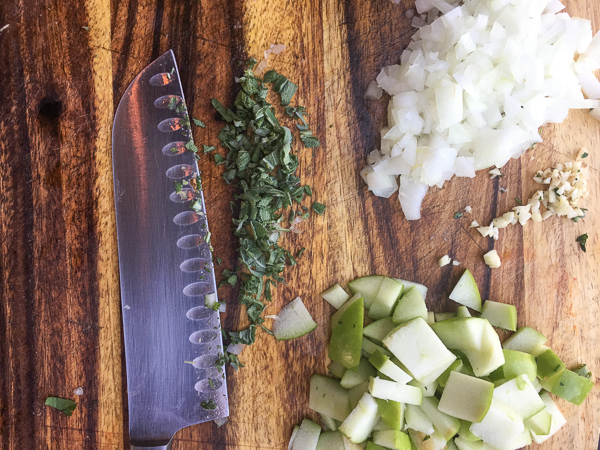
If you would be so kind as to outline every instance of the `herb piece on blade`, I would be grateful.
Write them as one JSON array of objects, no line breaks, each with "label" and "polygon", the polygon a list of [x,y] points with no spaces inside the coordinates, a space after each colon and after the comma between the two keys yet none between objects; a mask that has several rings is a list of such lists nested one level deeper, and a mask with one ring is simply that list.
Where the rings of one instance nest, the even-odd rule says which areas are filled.
[{"label": "herb piece on blade", "polygon": [[67,416],[71,416],[75,409],[76,409],[77,405],[73,400],[56,397],[47,397],[45,401],[45,405],[54,408],[67,415]]},{"label": "herb piece on blade", "polygon": [[208,410],[214,410],[218,407],[217,406],[214,400],[205,400],[200,403],[200,405],[203,409]]}]

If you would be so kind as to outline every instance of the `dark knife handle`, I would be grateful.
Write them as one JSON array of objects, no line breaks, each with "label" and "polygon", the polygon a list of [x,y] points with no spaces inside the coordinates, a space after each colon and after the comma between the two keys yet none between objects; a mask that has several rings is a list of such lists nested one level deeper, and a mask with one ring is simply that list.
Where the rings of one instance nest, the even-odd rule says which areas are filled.
[{"label": "dark knife handle", "polygon": [[169,443],[165,445],[151,446],[139,446],[131,445],[131,450],[170,450],[171,448],[171,440]]}]

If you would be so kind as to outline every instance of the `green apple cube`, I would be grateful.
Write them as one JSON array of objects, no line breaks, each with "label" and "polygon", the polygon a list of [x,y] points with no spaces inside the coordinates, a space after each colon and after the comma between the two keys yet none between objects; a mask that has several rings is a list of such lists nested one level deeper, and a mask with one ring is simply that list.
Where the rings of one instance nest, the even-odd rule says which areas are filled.
[{"label": "green apple cube", "polygon": [[296,434],[293,441],[292,450],[316,450],[321,432],[321,427],[317,424],[307,419],[303,419],[299,429]]},{"label": "green apple cube", "polygon": [[432,423],[427,416],[419,406],[411,405],[406,405],[405,414],[405,429],[412,429],[417,431],[422,432],[427,435],[431,434],[435,431]]},{"label": "green apple cube", "polygon": [[336,284],[320,293],[321,297],[337,309],[338,309],[351,297],[340,285],[336,283]]},{"label": "green apple cube", "polygon": [[[381,417],[377,423],[374,428],[374,431],[391,430],[392,428],[385,423]],[[378,404],[379,410],[380,416],[381,414],[381,408],[379,405],[379,401]],[[380,399],[376,399],[376,401],[378,400],[382,401]]]},{"label": "green apple cube", "polygon": [[483,305],[481,312],[480,317],[488,320],[493,326],[507,330],[515,331],[517,326],[517,311],[515,305],[506,304],[487,300]]},{"label": "green apple cube", "polygon": [[354,443],[360,443],[366,440],[373,430],[374,426],[379,421],[378,407],[377,402],[369,393],[365,393],[356,406],[340,426],[339,430]]},{"label": "green apple cube", "polygon": [[432,325],[435,323],[435,313],[431,311],[428,311],[426,320],[427,324],[431,326]]},{"label": "green apple cube", "polygon": [[376,444],[373,442],[368,441],[367,443],[366,450],[387,450],[386,448]]},{"label": "green apple cube", "polygon": [[458,448],[454,442],[454,440],[450,440],[452,441],[447,442],[446,450],[458,450]]},{"label": "green apple cube", "polygon": [[552,422],[552,415],[545,409],[535,415],[525,420],[525,424],[528,429],[532,432],[538,435],[548,435],[550,431]]},{"label": "green apple cube", "polygon": [[481,441],[481,439],[476,436],[472,434],[470,430],[471,422],[462,420],[460,420],[461,424],[460,428],[458,432],[458,433],[461,438],[470,442]]},{"label": "green apple cube", "polygon": [[379,351],[377,351],[370,357],[369,361],[377,370],[394,381],[403,384],[407,383],[413,378],[395,364],[385,355]]},{"label": "green apple cube", "polygon": [[320,434],[316,449],[317,450],[345,450],[342,433],[338,431],[325,431]]},{"label": "green apple cube", "polygon": [[462,305],[458,307],[456,315],[458,317],[467,318],[472,316],[469,311],[467,307],[463,305]]},{"label": "green apple cube", "polygon": [[440,322],[449,319],[456,318],[458,314],[451,312],[444,312],[440,313],[434,313],[435,322]]},{"label": "green apple cube", "polygon": [[403,288],[403,284],[391,278],[385,277],[382,281],[376,297],[369,310],[369,318],[376,320],[388,317],[392,315],[392,311],[396,304],[402,293]]},{"label": "green apple cube", "polygon": [[368,339],[363,337],[361,344],[361,347],[363,355],[369,358],[376,352],[378,351],[385,355],[385,356],[392,357],[391,352],[384,348],[374,343]]},{"label": "green apple cube", "polygon": [[456,418],[446,414],[439,410],[439,402],[436,397],[424,397],[421,407],[422,410],[432,423],[436,431],[442,435],[446,441],[450,440],[457,433],[460,428],[460,421]]},{"label": "green apple cube", "polygon": [[369,391],[373,397],[385,400],[390,400],[407,404],[420,405],[422,402],[423,397],[422,390],[418,387],[397,383],[398,382],[384,380],[378,377],[371,377],[369,384]]},{"label": "green apple cube", "polygon": [[341,386],[346,389],[350,389],[364,382],[369,380],[369,378],[376,375],[376,370],[369,362],[366,358],[361,358],[358,366],[351,369],[347,369],[345,373],[340,382]]},{"label": "green apple cube", "polygon": [[462,359],[458,358],[460,359],[455,360],[437,380],[439,384],[441,387],[445,387],[448,379],[452,371],[462,372],[461,371],[464,366]]},{"label": "green apple cube", "polygon": [[369,381],[365,381],[365,382],[358,385],[354,387],[348,391],[347,390],[350,404],[350,409],[353,410],[357,405],[359,401],[366,392],[369,392]]},{"label": "green apple cube", "polygon": [[454,438],[454,442],[458,449],[459,450],[495,450],[494,448],[488,445],[480,440],[472,441],[466,440],[462,434]]},{"label": "green apple cube", "polygon": [[417,288],[413,286],[410,289],[406,290],[398,302],[394,310],[392,319],[395,324],[399,324],[417,317],[421,317],[426,320],[428,315],[427,308],[423,297]]},{"label": "green apple cube", "polygon": [[543,388],[551,392],[559,382],[565,369],[566,371],[566,366],[563,362],[553,350],[549,349],[542,353],[536,358],[537,368],[537,375]]},{"label": "green apple cube", "polygon": [[525,428],[522,419],[514,412],[509,408],[502,404],[493,400],[492,404],[483,420],[479,423],[473,423],[470,428],[471,432],[488,444],[499,449],[512,449],[512,442],[517,440]]},{"label": "green apple cube", "polygon": [[382,342],[383,338],[393,330],[396,326],[390,317],[388,317],[376,321],[366,326],[363,331],[363,335],[378,342]]},{"label": "green apple cube", "polygon": [[373,442],[376,444],[389,449],[406,450],[412,450],[411,441],[408,435],[398,430],[387,430],[385,431],[375,431],[373,434]]},{"label": "green apple cube", "polygon": [[423,396],[424,397],[430,397],[434,396],[438,386],[439,385],[438,380],[436,380],[432,383],[428,385],[424,385],[416,380],[414,379],[408,382],[409,385],[417,387],[422,390]]},{"label": "green apple cube", "polygon": [[477,423],[481,422],[486,414],[490,406],[494,392],[494,387],[493,383],[454,371],[450,375],[441,397],[438,408],[440,411],[459,419]]},{"label": "green apple cube", "polygon": [[364,450],[365,446],[364,443],[354,443],[344,435],[343,438],[344,446],[344,450]]},{"label": "green apple cube", "polygon": [[511,379],[523,374],[527,375],[532,383],[537,379],[537,364],[535,358],[530,354],[518,351],[504,349],[503,351],[505,363],[501,368],[502,369],[504,378]]},{"label": "green apple cube", "polygon": [[453,318],[434,323],[431,327],[444,344],[448,348],[466,352],[473,350],[480,350],[482,346],[483,336],[487,321],[485,319],[470,317],[472,318]]},{"label": "green apple cube", "polygon": [[448,448],[446,439],[438,432],[434,432],[429,435],[415,430],[409,429],[408,432],[414,448],[417,450],[444,450]]},{"label": "green apple cube", "polygon": [[531,354],[533,352],[548,340],[545,336],[534,329],[529,327],[521,327],[512,335],[503,342],[503,349],[518,351]]},{"label": "green apple cube", "polygon": [[364,277],[358,278],[348,283],[348,287],[352,294],[360,293],[364,299],[364,307],[369,310],[378,293],[383,280],[386,277],[380,276],[366,276]]},{"label": "green apple cube", "polygon": [[531,434],[534,440],[538,445],[544,442],[556,433],[560,428],[566,424],[566,420],[551,398],[547,392],[543,392],[540,396],[542,400],[546,407],[545,410],[550,414],[552,418],[550,430],[548,434],[544,435],[539,435],[531,430]]},{"label": "green apple cube", "polygon": [[404,417],[406,406],[402,403],[388,400],[376,399],[378,406],[382,422],[390,429],[401,430],[404,423]]},{"label": "green apple cube", "polygon": [[[346,310],[356,302],[363,298],[360,293],[357,293],[341,306],[332,316],[330,321],[330,325],[332,332],[339,324],[339,320]],[[364,298],[363,300],[363,306],[364,304]]]},{"label": "green apple cube", "polygon": [[295,425],[292,432],[288,445],[288,450],[291,450],[293,446],[293,443],[296,437],[300,427],[297,425]]},{"label": "green apple cube", "polygon": [[432,329],[423,318],[418,317],[396,327],[382,342],[408,370],[416,380],[425,385],[430,384],[442,374],[452,363],[457,358],[445,346]]},{"label": "green apple cube", "polygon": [[343,366],[348,369],[355,367],[360,363],[364,314],[364,307],[362,298],[351,304],[343,313],[339,318],[337,326],[333,329],[329,346],[329,358],[339,363]]},{"label": "green apple cube", "polygon": [[460,304],[468,307],[479,312],[482,310],[481,303],[481,298],[478,287],[470,271],[467,268],[450,294],[449,298],[454,301]]},{"label": "green apple cube", "polygon": [[335,361],[333,361],[326,367],[328,367],[328,371],[337,378],[341,379],[345,373],[347,369],[339,363]]},{"label": "green apple cube", "polygon": [[273,334],[277,340],[288,340],[297,338],[305,335],[311,332],[317,327],[317,323],[313,319],[300,298],[299,297],[294,300],[282,308],[273,324]]},{"label": "green apple cube", "polygon": [[317,412],[328,416],[336,420],[341,421],[345,420],[351,410],[350,408],[349,395],[348,391],[343,388],[336,379],[331,378],[317,374],[315,374],[311,377],[310,384],[309,408]]},{"label": "green apple cube", "polygon": [[324,414],[320,414],[320,417],[323,424],[325,428],[332,431],[336,431],[339,426],[339,422],[334,419],[331,417]]},{"label": "green apple cube", "polygon": [[483,377],[488,375],[505,363],[504,355],[498,335],[490,323],[486,319],[483,333],[480,350],[464,351],[470,364],[475,376],[479,377]]},{"label": "green apple cube", "polygon": [[581,376],[570,370],[565,370],[562,375],[558,383],[554,387],[551,392],[557,396],[566,400],[576,405],[580,406],[591,391],[595,383],[591,379]]},{"label": "green apple cube", "polygon": [[515,378],[504,383],[494,389],[494,401],[500,402],[513,411],[523,420],[533,416],[544,409],[544,404],[527,375],[523,374]]}]

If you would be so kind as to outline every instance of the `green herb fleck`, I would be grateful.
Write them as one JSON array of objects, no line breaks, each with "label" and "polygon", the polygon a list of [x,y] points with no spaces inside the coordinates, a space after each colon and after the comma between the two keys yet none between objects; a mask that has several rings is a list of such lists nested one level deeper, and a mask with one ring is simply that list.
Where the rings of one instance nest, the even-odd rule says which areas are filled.
[{"label": "green herb fleck", "polygon": [[316,202],[312,204],[312,208],[317,214],[322,215],[324,214],[326,207],[324,204],[318,203]]},{"label": "green herb fleck", "polygon": [[217,405],[214,400],[210,399],[212,400],[206,400],[201,402],[200,405],[203,409],[208,410],[215,410],[217,407]]},{"label": "green herb fleck", "polygon": [[458,219],[463,217],[465,215],[462,212],[458,211],[456,212],[455,212],[453,217],[455,218],[453,219]]},{"label": "green herb fleck", "polygon": [[587,157],[590,155],[586,152],[584,152],[581,156],[582,159]]},{"label": "green herb fleck", "polygon": [[216,149],[216,147],[214,146],[203,145],[203,151],[205,154],[210,152]]},{"label": "green herb fleck", "polygon": [[221,265],[222,261],[222,258],[218,257],[216,257],[216,259],[217,265]]},{"label": "green herb fleck", "polygon": [[588,234],[586,233],[576,238],[576,240],[579,244],[581,248],[585,253],[586,251],[586,245],[588,238]]},{"label": "green herb fleck", "polygon": [[196,153],[198,152],[198,148],[197,147],[194,143],[193,140],[189,140],[185,145],[185,148],[190,151],[194,153]]},{"label": "green herb fleck", "polygon": [[84,30],[89,32],[90,30],[90,28],[86,26],[82,26],[82,30],[83,28]]},{"label": "green herb fleck", "polygon": [[223,159],[223,156],[217,153],[217,154],[214,155],[215,164],[218,165],[224,164],[226,161],[224,157]]},{"label": "green herb fleck", "polygon": [[45,405],[54,408],[67,415],[67,416],[71,416],[75,409],[76,409],[77,405],[73,400],[56,397],[47,397],[45,401]]},{"label": "green herb fleck", "polygon": [[213,380],[209,377],[208,380],[209,385],[212,390],[216,389],[216,386]]},{"label": "green herb fleck", "polygon": [[430,439],[431,437],[430,435],[426,435],[422,440],[424,442]]},{"label": "green herb fleck", "polygon": [[192,119],[195,125],[199,127],[205,128],[206,126],[201,120],[194,118]]},{"label": "green herb fleck", "polygon": [[586,213],[587,209],[583,208],[580,208],[582,212],[582,214],[571,219],[576,223],[581,219],[585,218],[586,217]]},{"label": "green herb fleck", "polygon": [[523,204],[520,198],[516,197],[514,199],[519,205],[523,205]]}]

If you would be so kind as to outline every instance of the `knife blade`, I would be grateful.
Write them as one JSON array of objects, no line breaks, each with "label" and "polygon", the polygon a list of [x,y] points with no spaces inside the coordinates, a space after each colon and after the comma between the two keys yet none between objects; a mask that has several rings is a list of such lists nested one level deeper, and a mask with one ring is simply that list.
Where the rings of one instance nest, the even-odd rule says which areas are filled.
[{"label": "knife blade", "polygon": [[216,366],[219,355],[223,353],[219,312],[204,306],[206,298],[216,301],[216,288],[209,231],[197,164],[192,152],[185,150],[193,145],[190,123],[174,53],[168,51],[144,69],[129,85],[116,111],[113,127],[112,149],[123,325],[126,363],[130,442],[133,448],[169,448],[172,436],[180,429],[193,424],[228,416],[228,400],[224,368]]}]

